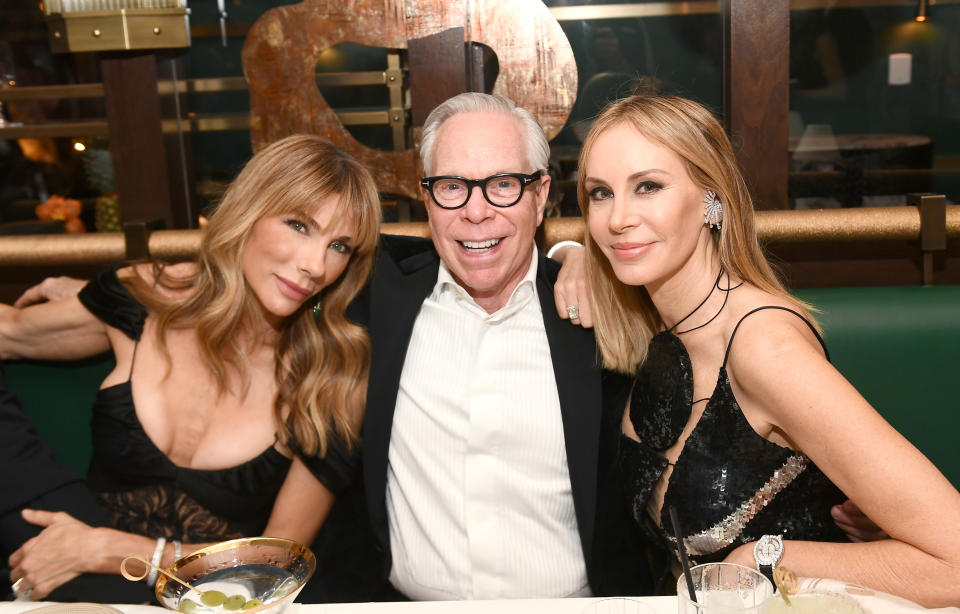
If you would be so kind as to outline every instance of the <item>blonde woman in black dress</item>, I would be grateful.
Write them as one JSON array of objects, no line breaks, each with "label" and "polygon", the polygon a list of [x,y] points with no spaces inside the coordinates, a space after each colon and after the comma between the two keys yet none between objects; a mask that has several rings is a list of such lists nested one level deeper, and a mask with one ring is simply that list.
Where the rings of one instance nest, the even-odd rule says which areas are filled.
[{"label": "blonde woman in black dress", "polygon": [[[378,239],[381,206],[372,176],[363,166],[319,136],[301,135],[279,140],[257,153],[234,181],[206,227],[197,261],[163,266],[151,263],[106,272],[76,295],[23,308],[0,306],[0,358],[73,359],[112,350],[117,366],[102,383],[93,408],[93,457],[87,478],[111,527],[91,527],[62,512],[25,509],[22,518],[42,530],[10,556],[11,579],[19,592],[37,600],[81,573],[118,574],[121,558],[137,553],[166,565],[204,543],[248,535],[268,534],[310,543],[332,503],[334,491],[351,480],[350,452],[361,423],[369,349],[367,333],[346,319],[345,309],[367,281]],[[325,456],[323,483],[304,464]]]},{"label": "blonde woman in black dress", "polygon": [[[926,458],[887,423],[831,364],[811,311],[783,288],[762,254],[755,234],[752,202],[723,128],[705,108],[691,101],[669,96],[634,96],[614,103],[597,118],[581,150],[578,196],[587,225],[587,273],[594,306],[594,324],[604,365],[638,377],[622,426],[621,461],[627,495],[636,520],[647,533],[672,552],[674,541],[667,509],[676,507],[686,546],[696,562],[727,560],[770,572],[780,564],[803,576],[836,578],[903,596],[929,607],[960,604],[960,494]],[[848,497],[891,537],[867,543],[848,543],[831,519],[830,509]]]}]

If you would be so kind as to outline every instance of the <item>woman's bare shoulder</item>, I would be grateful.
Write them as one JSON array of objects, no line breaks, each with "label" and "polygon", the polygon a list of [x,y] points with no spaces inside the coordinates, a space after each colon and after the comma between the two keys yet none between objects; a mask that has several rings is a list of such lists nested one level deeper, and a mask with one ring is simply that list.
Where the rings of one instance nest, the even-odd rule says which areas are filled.
[{"label": "woman's bare shoulder", "polygon": [[816,321],[803,304],[785,296],[779,296],[751,287],[745,287],[743,299],[733,303],[728,332],[730,346],[729,363],[735,368],[758,364],[770,364],[766,361],[778,358],[799,348],[810,349],[822,355],[823,351],[814,329],[818,327]]}]

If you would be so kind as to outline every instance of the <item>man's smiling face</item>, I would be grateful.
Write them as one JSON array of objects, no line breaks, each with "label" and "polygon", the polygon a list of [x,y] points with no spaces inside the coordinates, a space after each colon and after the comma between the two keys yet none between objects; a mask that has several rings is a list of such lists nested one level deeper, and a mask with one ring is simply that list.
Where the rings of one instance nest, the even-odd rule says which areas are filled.
[{"label": "man's smiling face", "polygon": [[[518,204],[504,208],[489,204],[478,187],[474,188],[467,203],[459,209],[447,210],[438,206],[425,191],[422,196],[426,204],[433,241],[440,256],[453,276],[487,312],[492,313],[502,307],[529,267],[535,232],[542,220],[550,179],[545,176],[526,188]],[[530,166],[520,120],[511,115],[497,112],[468,112],[458,114],[445,121],[438,130],[432,158],[435,167],[427,170],[431,176],[449,175],[473,179],[482,179],[498,173],[532,173],[535,169]]]}]

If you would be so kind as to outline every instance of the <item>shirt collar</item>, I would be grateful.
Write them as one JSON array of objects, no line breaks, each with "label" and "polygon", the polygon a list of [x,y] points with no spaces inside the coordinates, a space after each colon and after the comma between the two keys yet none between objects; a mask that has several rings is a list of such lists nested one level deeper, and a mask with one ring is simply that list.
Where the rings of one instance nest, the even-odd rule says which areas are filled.
[{"label": "shirt collar", "polygon": [[431,295],[432,299],[439,300],[441,296],[450,293],[456,301],[469,310],[483,316],[487,321],[498,321],[510,316],[525,307],[536,294],[536,279],[539,257],[539,253],[535,245],[532,250],[529,266],[524,276],[513,290],[506,304],[499,310],[491,314],[486,312],[461,285],[457,283],[443,261],[440,262],[437,282]]}]

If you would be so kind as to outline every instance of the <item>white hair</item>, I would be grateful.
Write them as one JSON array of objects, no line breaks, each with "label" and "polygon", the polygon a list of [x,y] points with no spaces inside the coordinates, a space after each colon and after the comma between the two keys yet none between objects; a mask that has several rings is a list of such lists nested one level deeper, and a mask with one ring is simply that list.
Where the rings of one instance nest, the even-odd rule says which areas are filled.
[{"label": "white hair", "polygon": [[533,170],[547,169],[550,152],[546,136],[541,126],[533,115],[506,97],[476,92],[468,92],[451,97],[435,108],[428,116],[422,129],[421,148],[421,157],[424,175],[431,175],[433,167],[433,155],[437,133],[445,121],[458,114],[472,112],[489,112],[502,113],[513,116],[519,121],[525,137],[527,159]]}]

